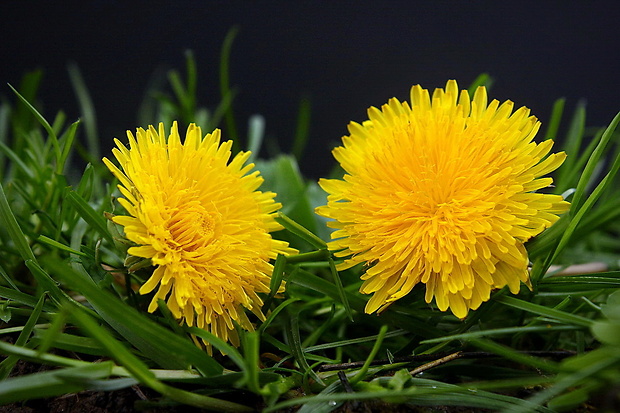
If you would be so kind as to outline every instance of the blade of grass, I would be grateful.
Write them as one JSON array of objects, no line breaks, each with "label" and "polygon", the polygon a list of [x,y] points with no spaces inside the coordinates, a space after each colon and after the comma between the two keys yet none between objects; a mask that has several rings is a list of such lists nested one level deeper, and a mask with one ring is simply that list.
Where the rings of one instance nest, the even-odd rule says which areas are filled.
[{"label": "blade of grass", "polygon": [[268,296],[265,300],[262,310],[264,311],[268,310],[274,297],[277,293],[282,283],[284,276],[284,271],[286,264],[286,257],[280,254],[279,253],[273,267],[272,276],[270,280],[270,291]]},{"label": "blade of grass", "polygon": [[302,348],[302,342],[299,329],[299,314],[301,310],[300,308],[296,309],[287,308],[288,312],[288,317],[285,317],[285,325],[284,334],[290,347],[291,354],[298,363],[300,368],[304,374],[309,374],[316,382],[322,386],[326,386],[323,381],[309,365]]},{"label": "blade of grass", "polygon": [[[34,296],[15,290],[0,286],[0,297],[34,308],[38,302],[38,298]],[[44,304],[44,311],[48,313],[55,311],[56,307],[49,304]]]},{"label": "blade of grass", "polygon": [[43,235],[40,235],[37,239],[39,242],[64,251],[73,254],[84,257],[87,257],[88,255],[80,251],[75,250],[67,246],[49,238]]},{"label": "blade of grass", "polygon": [[565,104],[566,98],[560,98],[555,101],[553,106],[552,111],[545,135],[544,140],[553,139],[558,138],[558,132]]},{"label": "blade of grass", "polygon": [[493,83],[493,79],[490,75],[486,73],[482,73],[472,82],[468,89],[469,96],[473,96],[478,87],[483,86],[487,88],[488,89],[490,89]]},{"label": "blade of grass", "polygon": [[[620,168],[620,152],[614,160],[609,172],[597,186],[592,193],[578,210],[573,210],[577,193],[576,191],[571,206],[571,211],[574,215],[567,228],[560,239],[555,250],[548,263],[550,265],[559,255],[567,245],[571,237],[580,223],[583,217],[588,213],[599,198],[612,184],[617,173]],[[611,131],[609,132],[610,136],[620,120],[620,112],[618,114],[610,126]],[[604,135],[604,139],[607,132],[607,130]],[[577,189],[579,191],[579,184]]]},{"label": "blade of grass", "polygon": [[56,169],[57,173],[60,173],[58,169],[61,156],[61,153],[59,145],[57,136],[52,127],[48,122],[26,99],[14,88],[9,83],[9,86],[18,97],[20,100],[29,110],[48,133],[50,139],[52,143],[56,157],[57,164]]},{"label": "blade of grass", "polygon": [[84,121],[88,151],[95,159],[101,159],[101,153],[99,140],[97,130],[96,112],[94,108],[94,105],[78,66],[72,62],[67,65],[70,80],[79,104],[81,115]]},{"label": "blade of grass", "polygon": [[[103,348],[99,345],[97,341],[89,337],[79,336],[60,332],[54,336],[50,347],[68,351],[102,357],[103,356],[107,357],[107,354]],[[42,343],[46,340],[47,330],[36,329],[34,333],[33,342],[38,341]],[[37,351],[41,354],[41,347],[39,347]]]},{"label": "blade of grass", "polygon": [[34,179],[36,175],[32,168],[28,167],[24,161],[10,148],[2,142],[0,142],[0,151],[6,155],[8,159],[16,165],[19,169],[25,173],[28,178]]},{"label": "blade of grass", "polygon": [[314,247],[318,249],[326,249],[327,247],[326,243],[321,239],[293,220],[281,212],[278,212],[278,215],[276,219],[285,229],[309,243]]},{"label": "blade of grass", "polygon": [[[13,281],[13,279],[9,276],[1,265],[0,266],[0,276],[4,279],[7,284],[17,292],[21,292],[19,288],[17,286]],[[0,291],[0,297],[2,296]],[[4,288],[2,287],[0,287],[0,288]]]},{"label": "blade of grass", "polygon": [[614,118],[603,134],[600,141],[594,150],[587,163],[578,183],[572,199],[570,212],[573,216],[577,210],[581,209],[582,199],[585,195],[585,190],[596,167],[604,154],[607,147],[620,120],[620,112]]},{"label": "blade of grass", "polygon": [[76,134],[80,121],[78,120],[71,125],[60,138],[60,142],[62,142],[62,151],[60,156],[58,169],[60,174],[64,173],[65,168],[75,139]]},{"label": "blade of grass", "polygon": [[267,317],[265,321],[259,326],[258,330],[259,334],[263,335],[262,334],[278,315],[282,311],[289,305],[300,300],[299,298],[289,298],[276,307]]},{"label": "blade of grass", "polygon": [[429,344],[455,340],[464,340],[466,341],[472,338],[493,336],[500,335],[533,332],[571,331],[578,329],[581,327],[569,326],[548,326],[521,327],[514,327],[491,329],[457,334],[431,339],[421,341],[420,344]]},{"label": "blade of grass", "polygon": [[47,267],[85,297],[99,315],[128,341],[150,358],[164,368],[175,369],[185,369],[193,364],[204,376],[212,376],[221,374],[222,368],[215,360],[199,349],[188,339],[175,334],[150,319],[108,292],[99,288],[93,281],[86,278],[64,263],[54,260],[46,259],[45,263]]},{"label": "blade of grass", "polygon": [[[528,401],[535,404],[541,404],[565,391],[574,387],[580,383],[590,379],[598,373],[613,365],[618,363],[618,359],[614,357],[605,357],[600,360],[584,366],[580,369],[570,373],[572,374],[563,375],[556,380],[554,384],[530,398]],[[507,411],[507,413],[526,413],[528,410],[524,408],[519,408],[515,407]]]},{"label": "blade of grass", "polygon": [[585,327],[591,327],[593,320],[573,314],[551,308],[522,300],[513,297],[501,296],[495,296],[493,300],[508,306],[543,316],[552,318],[564,323]]},{"label": "blade of grass", "polygon": [[66,199],[71,204],[82,218],[95,230],[112,245],[114,245],[114,241],[107,228],[107,223],[105,217],[101,214],[97,213],[78,193],[74,191],[67,192]]},{"label": "blade of grass", "polygon": [[56,313],[51,323],[43,335],[37,348],[37,352],[40,354],[46,353],[52,346],[56,339],[61,333],[65,326],[68,315],[66,312],[66,307],[61,307],[61,311]]},{"label": "blade of grass", "polygon": [[339,402],[369,400],[375,399],[404,401],[411,405],[443,406],[447,405],[465,407],[474,407],[488,409],[492,411],[502,411],[511,406],[526,406],[531,412],[552,413],[551,410],[533,403],[513,397],[500,395],[481,391],[473,391],[465,388],[436,381],[432,381],[428,386],[424,387],[417,385],[398,390],[393,389],[362,391],[351,393],[336,393],[305,396],[284,401],[264,409],[265,413],[280,411],[293,406],[311,404],[317,405],[324,404],[334,405]]},{"label": "blade of grass", "polygon": [[34,394],[38,398],[42,398],[74,393],[87,389],[91,380],[102,379],[106,378],[110,376],[113,363],[108,361],[97,363],[93,363],[87,366],[74,367],[26,375],[21,376],[4,380],[0,383],[0,404],[4,405],[23,400],[32,399]]},{"label": "blade of grass", "polygon": [[310,100],[304,96],[300,102],[297,119],[297,123],[292,150],[292,153],[299,162],[301,160],[305,148],[307,144],[310,129],[311,105]]},{"label": "blade of grass", "polygon": [[[42,294],[23,328],[15,342],[15,346],[24,346],[32,333],[42,311],[44,302],[46,298],[46,294]],[[0,382],[8,378],[13,368],[19,359],[12,354],[0,363]]]},{"label": "blade of grass", "polygon": [[24,261],[29,260],[35,261],[36,259],[23,232],[19,226],[15,217],[10,207],[3,188],[2,184],[0,184],[0,219],[5,229],[15,245],[18,252]]},{"label": "blade of grass", "polygon": [[[29,102],[34,102],[36,98],[43,74],[42,69],[37,69],[24,74],[20,82],[19,89],[23,97]],[[16,104],[13,117],[14,131],[21,130],[23,131],[31,129],[33,125],[30,124],[32,113],[26,105],[20,104]],[[14,143],[16,148],[20,149],[24,146],[18,141]]]},{"label": "blade of grass", "polygon": [[237,349],[213,334],[203,329],[196,327],[189,327],[185,326],[184,329],[187,332],[207,341],[222,353],[225,354],[243,371],[247,370],[246,361]]},{"label": "blade of grass", "polygon": [[248,142],[247,147],[251,154],[250,159],[249,157],[248,162],[251,162],[259,156],[260,151],[264,137],[265,121],[264,117],[259,115],[253,115],[249,118],[248,125]]},{"label": "blade of grass", "polygon": [[355,385],[365,377],[369,369],[372,362],[376,356],[380,348],[383,341],[388,330],[388,325],[383,325],[377,335],[377,338],[369,354],[362,367],[357,373],[350,381],[351,385]]},{"label": "blade of grass", "polygon": [[468,342],[481,349],[498,355],[509,360],[525,365],[551,372],[559,372],[561,369],[559,364],[551,361],[528,355],[518,352],[509,347],[497,343],[493,341],[480,338],[470,338]]},{"label": "blade of grass", "polygon": [[329,266],[335,286],[339,296],[340,300],[344,307],[347,315],[350,321],[353,322],[353,314],[345,291],[342,284],[342,281],[338,272],[335,264],[333,259],[329,256]]},{"label": "blade of grass", "polygon": [[557,184],[558,188],[558,192],[563,192],[571,187],[572,183],[567,180],[569,174],[574,170],[575,164],[578,160],[579,153],[584,133],[586,117],[585,102],[580,101],[577,105],[576,109],[571,121],[568,132],[564,141],[564,149],[567,155],[566,159],[558,172]]},{"label": "blade of grass", "polygon": [[602,289],[620,289],[620,278],[606,277],[603,275],[619,273],[619,272],[602,273],[599,273],[595,276],[579,276],[575,275],[558,277],[547,278],[541,281],[538,285],[539,291],[558,292],[595,291]]},{"label": "blade of grass", "polygon": [[[222,101],[233,94],[230,87],[230,56],[233,42],[239,31],[239,26],[233,26],[228,32],[224,40],[220,57],[220,94]],[[239,140],[239,136],[236,127],[231,103],[227,108],[224,116],[229,136],[234,139],[232,151],[234,153],[238,152],[243,145]]]},{"label": "blade of grass", "polygon": [[162,394],[182,403],[188,404],[197,407],[213,410],[230,412],[251,411],[250,409],[238,404],[201,395],[182,390],[166,385],[157,379],[154,373],[139,359],[135,356],[123,345],[112,337],[108,332],[77,306],[71,307],[71,314],[76,323],[103,346],[114,359],[121,365],[137,380]]},{"label": "blade of grass", "polygon": [[260,360],[259,356],[260,352],[260,336],[255,330],[250,332],[243,332],[242,335],[243,350],[245,362],[246,370],[244,370],[245,375],[244,379],[249,390],[256,394],[263,394],[267,395],[267,393],[263,392],[260,385],[259,375],[260,369]]},{"label": "blade of grass", "polygon": [[[310,346],[303,350],[308,353],[318,351],[334,348],[358,344],[364,343],[368,343],[377,340],[378,334],[369,336],[332,342],[318,345]],[[386,333],[384,338],[390,338],[406,335],[409,333],[405,330],[395,330],[388,333]]]}]

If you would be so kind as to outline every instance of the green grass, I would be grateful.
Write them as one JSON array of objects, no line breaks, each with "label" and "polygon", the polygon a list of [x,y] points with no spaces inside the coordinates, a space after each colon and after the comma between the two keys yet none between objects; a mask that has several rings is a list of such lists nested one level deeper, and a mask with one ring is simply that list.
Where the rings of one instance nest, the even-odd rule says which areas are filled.
[{"label": "green grass", "polygon": [[[68,69],[84,117],[72,124],[61,111],[50,121],[36,108],[40,72],[27,73],[19,86],[4,89],[10,97],[0,105],[0,352],[0,405],[88,390],[113,390],[139,384],[157,391],[156,405],[185,404],[215,411],[275,411],[296,406],[300,411],[329,412],[351,403],[373,400],[412,406],[461,406],[511,412],[567,412],[592,403],[603,393],[619,402],[614,391],[620,383],[620,219],[620,153],[616,129],[620,114],[601,130],[588,128],[585,106],[579,103],[570,119],[563,120],[565,101],[556,102],[545,136],[558,140],[569,155],[565,164],[557,171],[554,192],[567,194],[573,207],[556,225],[526,245],[532,262],[532,290],[524,288],[514,297],[501,289],[463,322],[424,303],[422,285],[379,316],[363,313],[367,297],[358,293],[360,268],[337,272],[334,258],[326,248],[330,233],[313,208],[325,203],[325,192],[298,172],[311,127],[310,102],[302,98],[292,152],[267,159],[255,158],[264,140],[264,118],[252,117],[247,137],[234,144],[254,151],[254,161],[265,180],[263,189],[275,191],[284,208],[278,219],[285,229],[275,234],[300,250],[300,255],[276,259],[270,294],[264,297],[267,320],[253,332],[239,331],[242,345],[237,349],[205,331],[178,325],[163,302],[153,315],[145,311],[148,300],[134,292],[130,285],[142,282],[149,262],[126,262],[127,244],[107,217],[115,212],[115,184],[100,159],[96,120],[94,105],[75,65]],[[235,30],[227,38],[222,52],[221,101],[211,110],[201,105],[196,96],[198,73],[192,54],[188,51],[185,76],[174,70],[168,74],[170,95],[153,89],[139,114],[144,122],[200,122],[206,132],[224,122],[229,131],[237,131],[232,106],[235,93],[227,74]],[[548,273],[550,265],[566,266],[595,261],[607,264],[607,272],[566,275]],[[77,136],[86,134],[88,167],[78,172],[70,160],[77,155]],[[52,367],[42,372],[12,377],[19,360]],[[193,336],[209,342],[216,350],[212,356],[195,344]],[[485,74],[474,81],[471,87],[492,84]],[[144,267],[136,272],[125,271],[125,264]],[[275,293],[282,284],[286,286],[284,293]]]}]

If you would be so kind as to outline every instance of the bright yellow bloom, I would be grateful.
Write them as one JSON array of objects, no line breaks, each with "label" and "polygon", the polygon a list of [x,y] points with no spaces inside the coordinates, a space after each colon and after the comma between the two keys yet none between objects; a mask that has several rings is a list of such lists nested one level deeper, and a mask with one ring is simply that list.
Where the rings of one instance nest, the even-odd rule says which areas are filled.
[{"label": "bright yellow bloom", "polygon": [[369,267],[363,275],[362,293],[373,294],[366,307],[368,313],[380,310],[409,293],[417,283],[425,283],[427,303],[434,299],[440,311],[450,310],[460,319],[489,299],[492,289],[508,286],[512,294],[519,291],[521,282],[529,283],[528,258],[524,243],[554,223],[570,205],[559,196],[535,192],[552,184],[552,177],[540,178],[562,165],[565,153],[547,155],[553,144],[550,139],[538,144],[532,141],[541,125],[525,106],[513,112],[513,102],[507,101],[501,104],[495,99],[488,105],[485,87],[478,88],[472,100],[466,90],[459,91],[456,81],[448,81],[445,89],[436,89],[432,96],[418,85],[411,88],[411,105],[392,99],[379,110],[372,106],[368,111],[369,119],[361,124],[353,122],[348,127],[350,135],[343,137],[343,147],[334,148],[333,154],[346,172],[344,180],[322,179],[319,184],[328,194],[328,205],[317,208],[317,213],[334,220],[328,224],[335,229],[329,247],[346,260],[338,268],[342,270],[365,262]]},{"label": "bright yellow bloom", "polygon": [[286,242],[273,239],[269,233],[282,228],[273,217],[281,205],[274,201],[274,193],[256,191],[263,181],[258,171],[250,172],[254,165],[246,163],[251,153],[242,151],[230,161],[232,140],[220,144],[220,130],[203,136],[200,128],[193,124],[188,127],[184,143],[182,144],[175,121],[167,140],[163,124],[157,130],[151,125],[148,130],[138,129],[136,138],[128,131],[129,149],[118,140],[113,152],[123,171],[104,158],[104,162],[120,182],[119,188],[124,198],[118,199],[130,216],[115,216],[114,221],[124,227],[125,237],[136,244],[127,251],[130,255],[150,259],[156,267],[152,275],[139,290],[141,294],[149,293],[159,286],[147,310],[152,313],[157,307],[157,300],[167,298],[167,304],[172,314],[190,326],[196,325],[237,346],[238,339],[233,321],[248,330],[254,329],[243,308],[247,308],[263,321],[262,300],[257,294],[268,292],[272,267],[270,260],[281,254],[293,253]]}]

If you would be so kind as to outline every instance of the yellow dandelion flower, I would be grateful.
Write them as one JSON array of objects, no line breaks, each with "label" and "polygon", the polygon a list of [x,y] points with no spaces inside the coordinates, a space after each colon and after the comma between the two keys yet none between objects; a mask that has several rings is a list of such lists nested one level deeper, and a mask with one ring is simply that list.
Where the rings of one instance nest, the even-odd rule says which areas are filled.
[{"label": "yellow dandelion flower", "polygon": [[443,311],[449,308],[460,319],[489,299],[491,290],[508,286],[512,294],[519,291],[521,282],[529,283],[528,258],[524,243],[554,223],[569,206],[560,196],[535,192],[552,184],[552,178],[543,176],[558,168],[566,158],[564,153],[549,154],[553,143],[550,139],[538,144],[532,141],[540,124],[525,106],[513,112],[513,101],[487,103],[486,89],[480,86],[471,100],[467,90],[459,91],[456,81],[450,80],[444,89],[438,89],[432,94],[418,85],[411,88],[411,105],[392,99],[379,110],[373,106],[368,110],[369,119],[361,124],[351,122],[348,128],[351,135],[343,137],[343,146],[334,149],[333,154],[346,173],[343,180],[322,179],[319,184],[329,194],[327,205],[317,208],[317,213],[333,220],[328,223],[334,229],[329,247],[346,260],[337,267],[342,270],[360,263],[368,264],[360,291],[372,295],[366,306],[367,314],[380,310],[409,293],[416,284],[423,283],[426,289],[425,299],[429,304],[434,298],[438,308]]},{"label": "yellow dandelion flower", "polygon": [[113,153],[120,164],[122,171],[106,158],[102,160],[120,181],[119,188],[123,196],[119,201],[129,216],[114,216],[114,221],[124,227],[125,237],[137,245],[128,249],[130,255],[150,259],[155,268],[152,275],[139,289],[140,294],[147,294],[158,288],[148,308],[150,313],[156,309],[158,300],[167,298],[167,305],[173,315],[190,326],[197,326],[237,346],[238,338],[233,321],[248,330],[254,329],[243,308],[247,308],[263,321],[262,300],[257,294],[268,292],[272,267],[270,260],[281,254],[294,253],[286,242],[273,239],[269,233],[282,228],[273,217],[281,205],[274,201],[274,193],[257,191],[263,181],[258,171],[250,172],[254,164],[246,164],[250,152],[240,152],[230,162],[232,141],[220,143],[220,130],[203,136],[200,128],[193,124],[188,127],[185,139],[182,144],[175,121],[167,140],[163,124],[157,130],[151,125],[148,130],[138,129],[135,137],[128,131],[129,149],[118,140]]}]

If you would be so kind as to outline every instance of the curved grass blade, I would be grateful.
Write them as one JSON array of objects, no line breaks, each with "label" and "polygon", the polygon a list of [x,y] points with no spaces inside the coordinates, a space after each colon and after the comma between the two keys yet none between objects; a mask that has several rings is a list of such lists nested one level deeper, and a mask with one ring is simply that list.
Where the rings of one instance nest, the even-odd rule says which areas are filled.
[{"label": "curved grass blade", "polygon": [[560,98],[555,101],[553,106],[552,111],[545,135],[544,140],[557,138],[558,134],[559,127],[564,109],[566,98]]},{"label": "curved grass blade", "polygon": [[35,261],[36,259],[23,232],[18,224],[16,219],[8,203],[2,184],[0,182],[0,220],[15,245],[18,252],[24,261],[29,260]]},{"label": "curved grass blade", "polygon": [[87,366],[73,367],[39,373],[31,374],[7,379],[0,382],[0,404],[3,405],[13,403],[18,401],[32,399],[34,394],[38,398],[42,398],[74,393],[87,389],[92,380],[103,379],[109,377],[111,373],[113,364],[110,360],[98,363],[93,363]]},{"label": "curved grass blade", "polygon": [[365,377],[369,369],[372,362],[376,356],[388,330],[388,325],[383,325],[380,330],[377,336],[375,343],[363,365],[354,377],[350,381],[351,385],[355,385]]},{"label": "curved grass blade", "polygon": [[309,365],[302,348],[302,342],[299,329],[299,317],[300,309],[290,310],[288,312],[288,317],[285,318],[285,325],[284,334],[290,347],[291,353],[299,365],[300,368],[305,374],[309,374],[319,385],[325,386],[323,381]]},{"label": "curved grass blade", "polygon": [[560,322],[583,327],[591,327],[593,320],[580,316],[544,306],[518,299],[513,297],[501,296],[495,296],[493,300],[514,308],[515,308],[543,316],[554,318]]},{"label": "curved grass blade", "polygon": [[[233,26],[226,35],[222,48],[220,59],[220,92],[222,101],[233,95],[230,86],[230,55],[233,42],[239,31],[239,26]],[[227,109],[224,116],[229,136],[235,138],[233,141],[233,153],[237,153],[242,146],[243,148],[243,143],[238,141],[238,136],[231,103],[226,109]]]},{"label": "curved grass blade", "polygon": [[291,152],[299,162],[300,161],[307,143],[310,129],[311,105],[310,101],[307,97],[303,97],[300,102],[299,111],[298,111],[296,131],[294,137],[293,147]]},{"label": "curved grass blade", "polygon": [[116,340],[102,327],[78,307],[74,306],[71,313],[78,325],[86,331],[105,348],[111,357],[112,357],[130,373],[132,377],[162,394],[171,398],[176,401],[197,407],[226,412],[251,411],[250,409],[238,404],[205,396],[171,387],[159,381],[153,372],[139,359],[130,352],[126,347]]},{"label": "curved grass blade", "polygon": [[346,313],[348,317],[351,322],[353,321],[353,314],[345,291],[334,261],[330,256],[329,258],[329,266],[336,289],[338,293],[339,298],[345,309]]},{"label": "curved grass blade", "polygon": [[276,219],[282,226],[290,232],[296,235],[306,241],[313,246],[318,249],[326,249],[327,247],[326,243],[318,237],[301,225],[294,221],[283,213],[278,211],[278,215]]},{"label": "curved grass blade", "polygon": [[[46,296],[46,294],[42,294],[23,328],[15,342],[15,346],[24,346],[32,333],[42,311]],[[18,360],[17,356],[11,355],[0,363],[0,382],[8,377]]]},{"label": "curved grass blade", "polygon": [[106,220],[103,215],[98,213],[75,191],[71,191],[67,193],[66,198],[82,218],[105,239],[112,245],[114,245],[114,240],[108,230]]},{"label": "curved grass blade", "polygon": [[54,260],[45,260],[46,266],[58,276],[63,279],[74,289],[84,295],[95,310],[109,325],[145,355],[163,367],[170,369],[186,369],[193,364],[204,376],[211,376],[221,374],[222,368],[216,361],[198,348],[188,339],[175,334],[150,319],[108,292],[99,288],[92,280],[88,280],[69,266]]},{"label": "curved grass blade", "polygon": [[41,235],[36,239],[42,243],[69,253],[84,257],[87,257],[88,255],[80,251],[75,250],[63,244],[43,235]]},{"label": "curved grass blade", "polygon": [[184,327],[185,331],[207,341],[221,352],[229,357],[240,369],[245,371],[247,368],[246,363],[244,359],[237,349],[227,343],[218,337],[203,329],[196,327]]},{"label": "curved grass blade", "polygon": [[59,162],[61,157],[61,152],[57,137],[52,127],[44,117],[29,103],[27,99],[22,96],[13,86],[9,84],[9,86],[18,97],[21,101],[35,117],[37,120],[44,128],[47,131],[56,155],[57,164],[56,168],[58,173]]},{"label": "curved grass blade", "polygon": [[578,210],[582,210],[582,199],[585,195],[585,191],[588,184],[607,147],[620,120],[620,113],[618,113],[611,122],[603,134],[600,141],[594,150],[587,163],[577,185],[571,204],[570,214],[574,214]]}]

